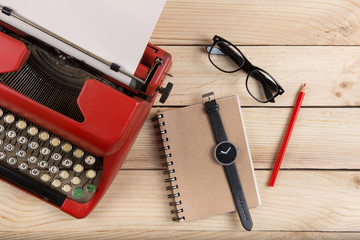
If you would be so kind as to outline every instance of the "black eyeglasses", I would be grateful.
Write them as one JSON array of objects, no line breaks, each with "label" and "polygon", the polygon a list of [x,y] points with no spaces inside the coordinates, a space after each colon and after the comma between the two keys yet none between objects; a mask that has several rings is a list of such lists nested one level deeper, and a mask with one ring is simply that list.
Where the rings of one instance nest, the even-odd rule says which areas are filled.
[{"label": "black eyeglasses", "polygon": [[262,103],[275,102],[274,98],[279,95],[283,94],[284,92],[283,88],[280,85],[271,75],[262,69],[251,64],[241,51],[234,45],[228,41],[224,39],[219,36],[215,35],[213,38],[213,44],[211,47],[207,47],[208,55],[209,60],[215,67],[221,71],[228,73],[232,73],[241,70],[241,69],[248,73],[246,80],[246,88],[250,95],[256,100]]}]

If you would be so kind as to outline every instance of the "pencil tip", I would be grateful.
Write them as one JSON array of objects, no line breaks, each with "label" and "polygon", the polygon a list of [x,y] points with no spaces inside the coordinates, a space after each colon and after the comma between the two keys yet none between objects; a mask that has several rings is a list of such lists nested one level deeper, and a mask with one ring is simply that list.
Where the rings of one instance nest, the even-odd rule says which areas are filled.
[{"label": "pencil tip", "polygon": [[300,90],[300,92],[304,92],[306,88],[306,83],[304,83]]}]

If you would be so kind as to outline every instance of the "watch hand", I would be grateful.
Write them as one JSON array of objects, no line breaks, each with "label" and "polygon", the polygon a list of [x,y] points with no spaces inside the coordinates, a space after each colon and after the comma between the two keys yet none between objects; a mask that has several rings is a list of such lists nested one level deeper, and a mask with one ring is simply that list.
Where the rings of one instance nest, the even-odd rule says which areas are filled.
[{"label": "watch hand", "polygon": [[225,155],[226,154],[230,151],[231,147],[228,147],[230,148],[226,151]]},{"label": "watch hand", "polygon": [[222,151],[219,153],[226,154],[227,154],[227,152]]}]

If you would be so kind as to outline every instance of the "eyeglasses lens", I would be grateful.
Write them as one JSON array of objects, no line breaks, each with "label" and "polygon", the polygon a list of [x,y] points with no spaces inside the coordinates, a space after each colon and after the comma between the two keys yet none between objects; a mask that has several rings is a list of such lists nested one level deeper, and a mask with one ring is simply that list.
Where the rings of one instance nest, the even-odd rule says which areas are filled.
[{"label": "eyeglasses lens", "polygon": [[246,81],[246,85],[249,92],[253,97],[262,102],[265,102],[273,98],[278,92],[278,86],[272,77],[264,71],[257,69],[252,71],[248,74],[248,76]]},{"label": "eyeglasses lens", "polygon": [[227,42],[219,41],[212,47],[210,52],[209,53],[209,58],[210,60],[216,67],[225,72],[232,72],[237,70],[241,68],[244,63],[244,60],[242,56],[237,49]]}]

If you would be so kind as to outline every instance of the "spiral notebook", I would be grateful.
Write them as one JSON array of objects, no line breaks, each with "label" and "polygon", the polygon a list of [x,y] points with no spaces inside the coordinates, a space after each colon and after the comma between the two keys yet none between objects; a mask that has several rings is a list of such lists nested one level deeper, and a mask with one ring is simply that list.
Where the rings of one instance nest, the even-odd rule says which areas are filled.
[{"label": "spiral notebook", "polygon": [[[166,190],[170,191],[168,196],[173,200],[169,203],[175,208],[170,212],[175,215],[172,220],[180,220],[188,221],[226,212],[236,211],[236,209],[223,167],[217,163],[214,157],[213,152],[216,145],[209,120],[204,108],[203,104],[192,105],[192,106],[165,111],[159,111],[152,121],[156,121],[155,126],[159,131],[159,140],[162,144],[163,154],[161,158],[167,160],[162,164],[168,168],[164,173],[168,175],[165,181],[170,183]],[[220,113],[229,141],[233,142],[239,149],[239,154],[236,162],[240,178],[247,202],[250,208],[258,206],[261,202],[257,185],[249,147],[248,144],[238,96],[232,96],[227,98],[217,99],[220,109]]]}]

